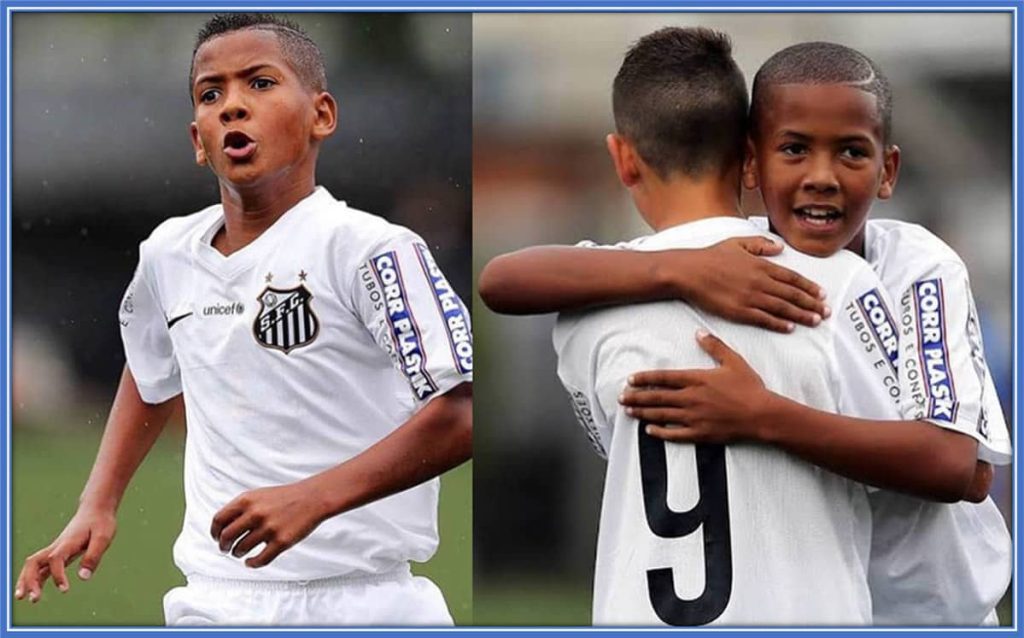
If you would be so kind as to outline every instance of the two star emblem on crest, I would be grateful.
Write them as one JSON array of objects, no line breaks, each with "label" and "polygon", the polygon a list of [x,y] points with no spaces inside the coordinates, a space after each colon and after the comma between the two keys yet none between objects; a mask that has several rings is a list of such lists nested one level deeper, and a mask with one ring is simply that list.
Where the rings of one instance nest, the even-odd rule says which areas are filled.
[{"label": "two star emblem on crest", "polygon": [[[305,282],[308,275],[304,270],[300,270],[298,274],[299,279],[301,282]],[[264,276],[265,283],[271,283],[273,279],[273,273],[269,272]]]}]

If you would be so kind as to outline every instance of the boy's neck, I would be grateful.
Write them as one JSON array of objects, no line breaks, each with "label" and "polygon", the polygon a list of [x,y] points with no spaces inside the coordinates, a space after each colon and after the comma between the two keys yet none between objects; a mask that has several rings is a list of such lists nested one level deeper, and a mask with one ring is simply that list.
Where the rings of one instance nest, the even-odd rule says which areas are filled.
[{"label": "boy's neck", "polygon": [[246,246],[257,238],[279,219],[282,215],[315,191],[315,176],[311,174],[306,178],[286,184],[274,184],[272,188],[265,186],[249,188],[238,188],[230,184],[220,183],[221,198],[225,221],[224,227],[216,234],[212,241],[213,247],[226,256]]},{"label": "boy's neck", "polygon": [[739,168],[722,175],[710,175],[696,179],[675,175],[663,180],[653,175],[649,175],[630,190],[636,205],[647,223],[656,231],[698,220],[716,217],[741,217],[740,201]]}]

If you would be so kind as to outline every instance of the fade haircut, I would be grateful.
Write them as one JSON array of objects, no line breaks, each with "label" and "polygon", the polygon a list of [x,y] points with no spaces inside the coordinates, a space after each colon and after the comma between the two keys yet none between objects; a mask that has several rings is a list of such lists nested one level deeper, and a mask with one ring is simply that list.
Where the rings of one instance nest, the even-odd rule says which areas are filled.
[{"label": "fade haircut", "polygon": [[644,36],[629,49],[613,83],[613,112],[617,131],[635,146],[641,158],[664,180],[674,171],[692,177],[725,170],[741,162],[746,134],[748,99],[743,75],[731,56],[731,43],[727,35],[705,28],[667,27]]},{"label": "fade haircut", "polygon": [[261,13],[229,13],[216,15],[204,24],[197,35],[189,71],[189,92],[191,96],[195,77],[195,58],[200,47],[210,40],[225,34],[246,30],[257,30],[270,31],[276,35],[283,56],[305,85],[318,92],[327,90],[326,73],[322,53],[317,45],[300,26],[286,19],[274,15]]},{"label": "fade haircut", "polygon": [[760,115],[764,109],[772,86],[787,84],[844,84],[875,95],[878,114],[882,127],[882,142],[887,143],[890,137],[892,125],[892,92],[888,79],[879,67],[867,56],[852,48],[830,42],[810,42],[790,46],[776,53],[763,64],[755,76],[753,84],[751,116],[752,126],[756,131]]}]

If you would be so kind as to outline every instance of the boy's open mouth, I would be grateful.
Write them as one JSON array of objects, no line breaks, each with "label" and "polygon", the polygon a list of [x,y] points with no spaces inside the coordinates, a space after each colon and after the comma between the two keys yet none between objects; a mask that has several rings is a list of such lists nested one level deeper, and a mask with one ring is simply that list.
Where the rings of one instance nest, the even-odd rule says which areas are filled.
[{"label": "boy's open mouth", "polygon": [[226,134],[224,138],[224,152],[232,159],[237,161],[249,159],[255,153],[257,145],[248,135],[239,131],[231,131]]},{"label": "boy's open mouth", "polygon": [[843,216],[842,211],[833,206],[811,205],[795,208],[794,213],[803,224],[812,227],[822,229],[827,229],[837,224]]}]

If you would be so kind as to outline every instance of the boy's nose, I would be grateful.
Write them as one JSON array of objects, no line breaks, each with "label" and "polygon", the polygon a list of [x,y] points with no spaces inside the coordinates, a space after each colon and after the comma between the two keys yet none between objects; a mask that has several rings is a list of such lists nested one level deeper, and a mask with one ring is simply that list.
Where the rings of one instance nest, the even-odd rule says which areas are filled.
[{"label": "boy's nose", "polygon": [[221,111],[220,116],[221,121],[226,124],[233,121],[246,119],[249,114],[246,106],[239,101],[235,100],[228,100],[224,105]]},{"label": "boy's nose", "polygon": [[806,190],[817,192],[830,192],[837,191],[839,187],[838,180],[830,158],[824,157],[812,158],[802,183],[802,187]]}]

